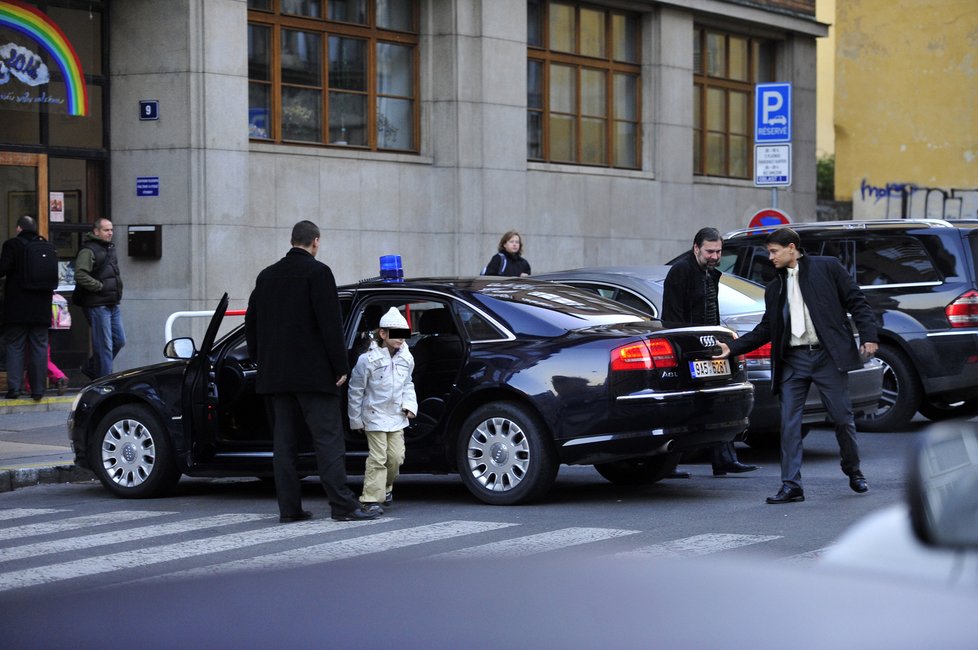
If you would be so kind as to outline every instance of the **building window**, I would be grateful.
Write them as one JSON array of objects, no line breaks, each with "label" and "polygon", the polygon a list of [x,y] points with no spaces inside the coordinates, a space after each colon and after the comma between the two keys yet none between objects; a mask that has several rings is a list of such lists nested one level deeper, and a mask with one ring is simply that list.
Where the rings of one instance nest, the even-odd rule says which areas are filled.
[{"label": "building window", "polygon": [[740,178],[751,178],[753,174],[753,113],[755,84],[773,81],[774,65],[774,42],[698,27],[694,31],[694,174]]},{"label": "building window", "polygon": [[640,118],[640,61],[639,18],[636,14],[552,0],[528,0],[527,137],[527,158],[532,160],[627,168],[639,168]]},{"label": "building window", "polygon": [[255,140],[294,143],[308,143],[379,150],[418,151],[418,0],[248,0],[249,136]]}]

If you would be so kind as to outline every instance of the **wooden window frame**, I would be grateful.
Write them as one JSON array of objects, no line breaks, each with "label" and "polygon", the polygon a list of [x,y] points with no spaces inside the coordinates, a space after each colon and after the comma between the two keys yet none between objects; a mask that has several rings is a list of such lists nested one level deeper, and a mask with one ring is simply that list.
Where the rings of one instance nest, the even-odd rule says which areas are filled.
[{"label": "wooden window frame", "polygon": [[[699,39],[700,62],[698,69],[694,60],[694,93],[699,95],[699,118],[698,125],[694,114],[693,131],[699,134],[699,165],[694,151],[694,175],[725,178],[748,179],[753,177],[754,153],[753,146],[755,87],[759,73],[760,55],[764,45],[772,44],[771,39],[759,38],[735,32],[697,24],[694,28],[694,39]],[[730,92],[741,92],[747,95],[747,127],[745,135],[748,139],[745,176],[731,174],[731,136],[736,135],[730,130]],[[730,78],[730,37],[740,38],[747,41],[747,81]],[[726,98],[723,131],[710,130],[707,123],[708,107],[707,97],[711,89],[722,90]],[[710,34],[722,36],[724,41],[724,71],[720,77],[707,74],[707,39]],[[724,173],[707,173],[708,138],[707,133],[724,133]],[[773,70],[776,64],[772,58],[766,77],[773,78]]]},{"label": "wooden window frame", "polygon": [[[364,151],[387,151],[401,153],[418,153],[420,149],[420,65],[419,61],[420,39],[420,19],[419,0],[411,0],[413,20],[412,32],[403,32],[377,27],[376,4],[373,0],[368,1],[368,17],[365,25],[281,13],[279,0],[272,0],[270,11],[248,9],[248,24],[269,28],[270,81],[249,79],[249,84],[260,83],[270,87],[270,109],[268,119],[269,132],[267,138],[249,138],[254,142],[352,149]],[[321,82],[318,87],[321,92],[321,137],[319,142],[282,139],[282,123],[281,32],[282,28],[319,34],[321,38]],[[329,37],[357,38],[367,42],[367,113],[367,145],[333,144],[329,143]],[[379,97],[393,97],[378,93],[376,51],[378,43],[390,43],[412,47],[413,52],[411,78],[413,96],[406,98],[412,101],[412,140],[408,147],[401,149],[380,148],[377,141],[377,102]],[[321,4],[325,17],[327,1]],[[291,87],[299,87],[292,84],[285,84]]]},{"label": "wooden window frame", "polygon": [[[641,17],[638,13],[566,0],[561,0],[559,4],[574,6],[575,15],[574,50],[579,53],[581,46],[580,10],[585,9],[603,12],[605,16],[605,58],[551,50],[549,23],[552,0],[541,0],[539,4],[542,29],[542,46],[527,44],[528,60],[541,63],[542,108],[528,108],[528,114],[535,113],[541,115],[541,157],[528,157],[529,161],[625,169],[640,169],[642,164],[641,147],[642,133],[642,64]],[[558,113],[574,117],[576,127],[574,160],[553,159],[551,148],[550,119],[550,71],[553,64],[568,66],[575,69],[575,113]],[[585,69],[605,72],[605,163],[582,162],[582,126],[585,116],[582,106],[582,73]],[[614,15],[624,15],[633,19],[636,62],[627,62],[614,59],[613,20]],[[615,113],[614,95],[616,74],[632,75],[636,80],[634,120],[618,120]],[[628,122],[636,125],[633,158],[636,165],[624,167],[615,164],[615,126],[617,122]]]}]

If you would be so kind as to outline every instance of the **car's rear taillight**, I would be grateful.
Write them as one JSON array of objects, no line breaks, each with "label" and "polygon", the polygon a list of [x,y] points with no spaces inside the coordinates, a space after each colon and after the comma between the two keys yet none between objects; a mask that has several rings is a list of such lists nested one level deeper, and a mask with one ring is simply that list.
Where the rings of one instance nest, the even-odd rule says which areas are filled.
[{"label": "car's rear taillight", "polygon": [[771,343],[767,343],[754,350],[749,352],[744,355],[748,368],[769,367],[770,365]]},{"label": "car's rear taillight", "polygon": [[673,346],[667,339],[654,338],[647,341],[640,341],[616,348],[611,352],[611,367],[612,371],[633,370],[647,370],[669,368],[677,366],[678,362]]},{"label": "car's rear taillight", "polygon": [[654,364],[656,369],[672,368],[678,366],[678,361],[673,347],[669,340],[660,338],[652,338],[648,342]]},{"label": "car's rear taillight", "polygon": [[959,297],[945,308],[945,312],[950,326],[955,328],[970,327],[978,327],[978,291],[974,290],[970,290]]}]

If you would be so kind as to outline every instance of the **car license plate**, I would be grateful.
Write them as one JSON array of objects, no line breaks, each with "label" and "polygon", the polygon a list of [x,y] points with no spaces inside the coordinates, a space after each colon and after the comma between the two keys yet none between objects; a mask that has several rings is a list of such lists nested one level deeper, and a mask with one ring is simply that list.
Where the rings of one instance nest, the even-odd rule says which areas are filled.
[{"label": "car license plate", "polygon": [[695,378],[700,378],[724,376],[730,375],[730,368],[728,359],[716,359],[712,360],[689,361],[691,375]]}]

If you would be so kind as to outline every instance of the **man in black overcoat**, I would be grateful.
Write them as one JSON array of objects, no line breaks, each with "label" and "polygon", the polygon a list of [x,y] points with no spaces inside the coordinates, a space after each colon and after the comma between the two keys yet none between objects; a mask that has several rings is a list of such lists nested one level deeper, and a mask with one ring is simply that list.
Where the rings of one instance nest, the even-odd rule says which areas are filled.
[{"label": "man in black overcoat", "polygon": [[332,519],[342,521],[373,519],[380,515],[363,511],[356,497],[346,484],[345,451],[339,396],[349,370],[343,335],[343,325],[335,280],[330,268],[315,259],[320,247],[320,229],[311,221],[299,221],[293,228],[291,238],[292,249],[279,261],[265,269],[258,275],[245,317],[246,336],[250,358],[257,362],[256,393],[266,396],[273,418],[274,474],[281,523],[301,521],[312,518],[312,513],[302,509],[300,479],[297,468],[300,433],[307,428],[312,437],[321,481],[329,500]]},{"label": "man in black overcoat", "polygon": [[[781,488],[775,496],[766,498],[768,503],[777,504],[805,501],[800,472],[803,452],[801,430],[802,414],[807,394],[812,383],[818,387],[823,403],[834,423],[840,451],[842,471],[848,476],[851,489],[858,493],[867,492],[868,484],[861,470],[848,385],[848,371],[862,367],[863,359],[874,355],[879,346],[876,319],[859,287],[836,257],[804,255],[799,235],[789,228],[780,228],[768,234],[766,241],[769,258],[778,273],[765,289],[765,313],[761,322],[748,334],[727,344],[722,343],[719,358],[743,354],[771,341],[772,390],[781,396]],[[847,312],[851,314],[859,334],[862,349],[857,349]]]},{"label": "man in black overcoat", "polygon": [[[703,227],[695,234],[692,249],[685,254],[671,267],[664,280],[661,319],[668,326],[720,326],[719,303],[718,295],[721,273],[717,267],[721,259],[723,242],[717,228]],[[711,448],[712,471],[714,476],[723,476],[729,473],[742,473],[758,470],[758,466],[739,462],[734,442],[716,443]]]}]

